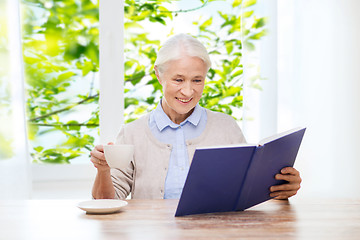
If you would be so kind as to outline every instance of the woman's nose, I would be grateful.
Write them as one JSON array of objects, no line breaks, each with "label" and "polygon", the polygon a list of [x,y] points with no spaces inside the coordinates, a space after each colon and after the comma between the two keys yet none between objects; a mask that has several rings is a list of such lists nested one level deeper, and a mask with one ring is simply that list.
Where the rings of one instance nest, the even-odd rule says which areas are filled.
[{"label": "woman's nose", "polygon": [[183,87],[181,89],[181,93],[185,96],[191,96],[193,93],[193,89],[192,84],[188,82],[189,83],[184,83]]}]

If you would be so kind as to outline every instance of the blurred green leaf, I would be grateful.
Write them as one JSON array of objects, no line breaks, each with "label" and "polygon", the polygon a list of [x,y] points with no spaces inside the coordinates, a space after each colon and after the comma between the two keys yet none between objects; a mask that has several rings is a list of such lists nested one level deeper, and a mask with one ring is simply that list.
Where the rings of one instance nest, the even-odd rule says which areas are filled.
[{"label": "blurred green leaf", "polygon": [[252,16],[254,12],[254,10],[250,10],[252,11],[248,11],[244,12],[242,16],[245,18],[248,18]]},{"label": "blurred green leaf", "polygon": [[59,80],[57,81],[61,81],[66,80],[70,78],[75,75],[77,75],[73,72],[65,72],[67,73],[60,74],[57,79]]},{"label": "blurred green leaf", "polygon": [[252,6],[256,4],[257,0],[244,0],[243,7],[246,8],[250,6]]},{"label": "blurred green leaf", "polygon": [[205,21],[201,24],[199,28],[201,29],[199,30],[204,30],[212,24],[213,18],[211,17]]},{"label": "blurred green leaf", "polygon": [[227,53],[227,54],[231,54],[231,53],[233,50],[233,43],[231,42],[227,42],[225,45]]},{"label": "blurred green leaf", "polygon": [[262,17],[264,18],[256,19],[254,24],[253,27],[254,28],[261,28],[265,26],[268,20],[269,19]]},{"label": "blurred green leaf", "polygon": [[242,3],[242,0],[234,0],[232,4],[233,9],[234,8],[238,6]]}]

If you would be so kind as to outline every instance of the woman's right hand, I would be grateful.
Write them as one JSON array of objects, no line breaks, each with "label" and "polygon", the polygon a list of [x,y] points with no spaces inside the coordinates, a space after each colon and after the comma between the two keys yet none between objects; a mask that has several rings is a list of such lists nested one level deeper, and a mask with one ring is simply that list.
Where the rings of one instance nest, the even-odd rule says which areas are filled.
[{"label": "woman's right hand", "polygon": [[[110,168],[105,158],[103,145],[97,145],[90,153],[91,157],[90,160],[97,169],[100,172],[109,171],[110,169]],[[112,144],[114,143],[110,143],[108,144]]]},{"label": "woman's right hand", "polygon": [[[110,168],[105,158],[103,145],[97,145],[90,153],[91,156],[90,160],[97,169],[97,172],[95,180],[92,191],[92,194],[95,199],[113,199],[115,196],[115,191],[111,178]],[[108,144],[112,144],[114,143],[110,143]]]}]

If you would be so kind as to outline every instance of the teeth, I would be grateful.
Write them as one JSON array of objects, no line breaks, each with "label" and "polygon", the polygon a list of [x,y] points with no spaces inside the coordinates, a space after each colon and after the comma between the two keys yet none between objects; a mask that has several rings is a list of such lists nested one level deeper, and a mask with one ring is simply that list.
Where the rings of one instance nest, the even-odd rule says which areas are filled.
[{"label": "teeth", "polygon": [[187,99],[183,99],[177,98],[178,100],[184,103],[185,103],[189,102],[192,98],[185,100]]}]

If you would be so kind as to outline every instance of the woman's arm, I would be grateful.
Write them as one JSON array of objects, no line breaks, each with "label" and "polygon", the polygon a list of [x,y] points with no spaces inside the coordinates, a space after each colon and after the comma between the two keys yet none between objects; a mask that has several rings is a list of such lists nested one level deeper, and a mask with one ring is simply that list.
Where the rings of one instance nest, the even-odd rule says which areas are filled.
[{"label": "woman's arm", "polygon": [[104,154],[103,146],[101,145],[97,145],[91,152],[91,161],[97,169],[97,173],[93,187],[92,192],[93,197],[96,199],[113,199],[115,196],[115,190],[112,181],[110,172],[110,168],[107,163]]}]

